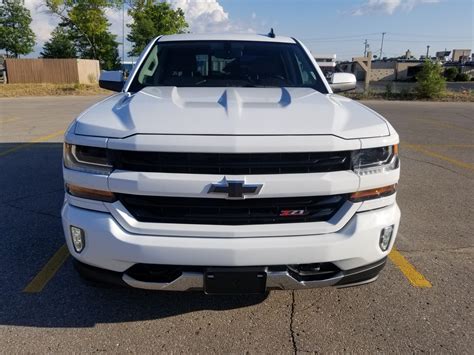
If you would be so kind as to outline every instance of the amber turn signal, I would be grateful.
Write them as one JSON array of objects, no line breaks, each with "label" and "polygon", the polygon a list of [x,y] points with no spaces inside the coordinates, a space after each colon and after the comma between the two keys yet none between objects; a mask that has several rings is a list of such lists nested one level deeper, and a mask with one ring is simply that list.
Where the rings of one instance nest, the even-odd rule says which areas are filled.
[{"label": "amber turn signal", "polygon": [[361,191],[353,193],[350,197],[350,201],[355,202],[360,202],[373,199],[387,196],[391,195],[396,192],[396,184],[392,185],[391,185],[373,189]]},{"label": "amber turn signal", "polygon": [[96,200],[107,202],[115,202],[116,198],[113,192],[93,189],[78,186],[70,184],[66,184],[66,190],[70,195],[81,198]]}]

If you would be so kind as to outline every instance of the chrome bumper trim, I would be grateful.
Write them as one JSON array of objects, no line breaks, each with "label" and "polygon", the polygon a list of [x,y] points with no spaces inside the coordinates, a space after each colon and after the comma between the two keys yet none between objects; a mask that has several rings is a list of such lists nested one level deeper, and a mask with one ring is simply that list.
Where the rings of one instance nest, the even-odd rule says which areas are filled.
[{"label": "chrome bumper trim", "polygon": [[[181,276],[169,283],[164,283],[144,282],[135,279],[126,274],[122,275],[122,280],[131,287],[150,290],[177,291],[202,290],[204,287],[204,277],[203,273],[197,272],[184,272]],[[325,280],[311,281],[299,281],[294,278],[286,271],[267,271],[267,290],[278,289],[282,290],[297,289],[305,289],[332,286],[341,280],[344,276],[342,272],[331,278]]]},{"label": "chrome bumper trim", "polygon": [[183,272],[181,276],[177,278],[173,281],[169,283],[146,282],[137,280],[133,278],[126,274],[122,275],[122,280],[131,287],[150,290],[177,291],[186,291],[194,289],[199,290],[203,290],[203,274],[199,272]]}]

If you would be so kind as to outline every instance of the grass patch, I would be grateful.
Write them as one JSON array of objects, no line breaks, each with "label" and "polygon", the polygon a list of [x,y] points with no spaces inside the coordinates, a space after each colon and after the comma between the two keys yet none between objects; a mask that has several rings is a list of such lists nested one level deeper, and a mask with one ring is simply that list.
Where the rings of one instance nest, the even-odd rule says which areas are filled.
[{"label": "grass patch", "polygon": [[79,84],[48,84],[0,84],[0,97],[11,97],[34,96],[52,96],[75,95],[87,95],[110,94],[111,92],[100,88],[97,84],[93,85]]},{"label": "grass patch", "polygon": [[400,92],[391,92],[389,89],[385,92],[376,92],[360,93],[350,92],[342,93],[342,95],[350,98],[356,100],[391,100],[414,101],[426,101],[449,102],[474,102],[474,92],[470,90],[466,90],[461,92],[447,91],[440,96],[440,97],[429,99],[420,96],[414,91],[403,90]]}]

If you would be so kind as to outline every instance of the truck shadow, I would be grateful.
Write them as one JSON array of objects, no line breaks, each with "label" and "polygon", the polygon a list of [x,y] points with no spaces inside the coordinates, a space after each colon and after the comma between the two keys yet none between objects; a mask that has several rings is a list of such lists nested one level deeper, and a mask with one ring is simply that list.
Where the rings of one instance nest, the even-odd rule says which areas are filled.
[{"label": "truck shadow", "polygon": [[256,305],[264,301],[267,296],[207,296],[201,293],[181,293],[157,292],[115,288],[109,289],[91,287],[83,284],[73,269],[71,256],[40,293],[30,294],[21,291],[44,266],[49,259],[64,242],[60,216],[60,210],[63,200],[63,183],[61,169],[62,143],[43,143],[33,144],[11,151],[21,143],[0,144],[0,183],[2,187],[0,197],[0,302],[0,325],[8,325],[38,327],[92,327],[99,323],[111,323],[158,319],[203,310],[211,310],[220,311]]}]

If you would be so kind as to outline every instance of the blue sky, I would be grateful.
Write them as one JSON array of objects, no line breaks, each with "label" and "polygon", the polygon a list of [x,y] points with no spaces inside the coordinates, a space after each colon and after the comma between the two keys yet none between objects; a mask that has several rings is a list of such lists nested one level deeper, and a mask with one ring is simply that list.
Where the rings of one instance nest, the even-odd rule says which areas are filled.
[{"label": "blue sky", "polygon": [[387,1],[325,0],[295,0],[291,1],[279,0],[261,0],[257,1],[245,0],[220,0],[222,5],[232,18],[245,21],[253,16],[259,31],[274,27],[276,33],[294,36],[303,40],[314,53],[336,53],[340,59],[362,54],[364,47],[363,42],[367,38],[373,52],[379,53],[381,42],[381,33],[386,32],[384,43],[384,56],[399,56],[409,49],[417,55],[426,53],[426,45],[430,45],[430,53],[447,48],[473,48],[473,23],[474,19],[473,0],[407,1],[391,0]]},{"label": "blue sky", "polygon": [[[430,54],[443,49],[464,48],[474,48],[474,35],[473,31],[474,11],[472,0],[167,0],[173,6],[183,8],[192,32],[248,32],[267,33],[272,26],[276,33],[300,38],[314,53],[337,54],[338,59],[347,59],[363,54],[364,40],[368,39],[371,50],[376,54],[380,53],[381,33],[386,32],[383,55],[388,57],[401,55],[409,48],[415,56],[426,53],[426,46],[431,45]],[[37,56],[50,33],[57,23],[56,19],[44,11],[43,0],[26,0],[25,5],[30,8],[33,18],[33,28],[37,36],[37,44],[35,52],[30,56]],[[122,17],[120,11],[109,11],[108,16],[111,23],[111,29],[117,36],[117,41],[122,42]],[[128,50],[129,44],[125,43],[125,49]]]}]

